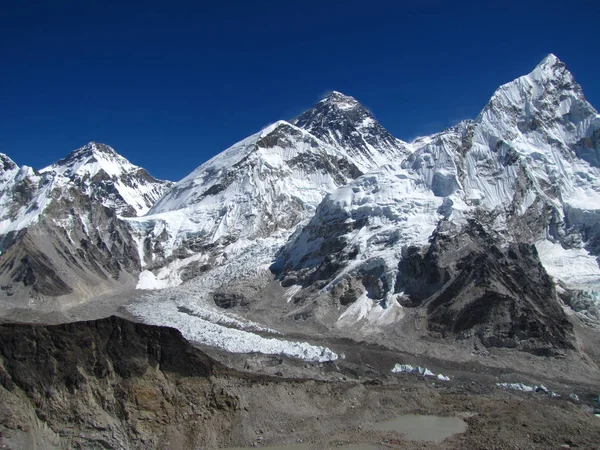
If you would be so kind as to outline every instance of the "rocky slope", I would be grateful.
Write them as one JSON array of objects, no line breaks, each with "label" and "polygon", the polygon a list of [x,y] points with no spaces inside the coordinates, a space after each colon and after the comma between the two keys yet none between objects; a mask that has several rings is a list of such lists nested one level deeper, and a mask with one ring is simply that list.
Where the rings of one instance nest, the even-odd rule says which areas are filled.
[{"label": "rocky slope", "polygon": [[133,281],[129,278],[137,276],[141,266],[134,240],[120,217],[142,214],[165,192],[171,183],[154,179],[143,169],[133,165],[108,146],[92,142],[54,164],[39,171],[25,166],[19,168],[6,156],[2,157],[3,168],[0,187],[0,251],[0,277],[2,290],[10,302],[15,299],[17,305],[25,298],[41,298],[68,295],[75,299],[89,298],[111,289],[117,289]]},{"label": "rocky slope", "polygon": [[[594,448],[600,436],[600,423],[585,407],[597,384],[552,384],[553,389],[560,387],[561,399],[543,393],[511,391],[494,386],[498,380],[514,381],[515,372],[500,369],[478,373],[458,363],[443,366],[452,379],[442,382],[410,374],[391,374],[394,364],[414,355],[405,355],[365,344],[358,346],[350,359],[336,364],[303,366],[281,357],[261,358],[245,355],[240,362],[247,368],[254,367],[259,374],[230,369],[188,343],[177,330],[134,323],[114,316],[100,320],[57,325],[0,324],[0,448],[55,449],[207,449],[298,444],[307,449],[350,448],[359,443],[368,448],[399,447],[409,449],[516,448],[539,449],[562,447]],[[429,414],[457,419],[466,427],[440,442],[410,440],[397,431],[380,425],[406,413]],[[306,378],[307,373],[316,373],[318,380]],[[575,390],[577,401],[566,397]],[[431,439],[431,427],[427,427],[426,439]],[[301,371],[303,378],[293,376]]]}]

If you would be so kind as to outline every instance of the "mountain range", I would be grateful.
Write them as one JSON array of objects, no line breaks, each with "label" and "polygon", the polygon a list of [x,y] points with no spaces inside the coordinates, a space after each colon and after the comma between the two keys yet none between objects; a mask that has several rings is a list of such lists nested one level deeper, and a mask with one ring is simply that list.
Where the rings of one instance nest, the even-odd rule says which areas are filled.
[{"label": "mountain range", "polygon": [[549,54],[532,72],[498,88],[477,118],[407,143],[394,137],[355,99],[335,91],[293,120],[276,122],[213,157],[176,184],[156,179],[103,144],[92,142],[38,172],[0,154],[0,310],[9,315],[14,310],[67,311],[77,304],[92,308],[101,296],[119,296],[126,311],[144,322],[177,327],[191,340],[236,351],[289,352],[318,360],[339,356],[323,348],[280,349],[261,335],[300,329],[339,336],[383,336],[401,341],[408,326],[430,339],[476,342],[484,347],[511,348],[535,354],[556,355],[578,350],[577,324],[596,324],[600,317],[600,117],[562,61]]}]

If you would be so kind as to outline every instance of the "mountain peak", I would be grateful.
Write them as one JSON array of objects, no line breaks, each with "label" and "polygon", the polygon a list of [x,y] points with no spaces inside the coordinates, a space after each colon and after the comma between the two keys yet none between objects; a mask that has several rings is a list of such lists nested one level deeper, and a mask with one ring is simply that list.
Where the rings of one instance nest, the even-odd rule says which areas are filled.
[{"label": "mountain peak", "polygon": [[326,103],[334,105],[340,109],[344,110],[351,109],[362,106],[354,97],[348,96],[338,91],[332,91],[319,103]]},{"label": "mountain peak", "polygon": [[114,157],[115,156],[119,156],[113,148],[108,145],[94,141],[90,141],[89,143],[82,147],[73,151],[69,156],[82,155],[88,156],[97,155],[102,155]]},{"label": "mountain peak", "polygon": [[536,125],[540,121],[549,124],[553,120],[558,120],[564,117],[579,121],[595,115],[596,111],[585,99],[581,88],[561,60],[551,53],[546,56],[531,72],[499,87],[482,113],[485,114],[490,111],[517,112],[518,117],[531,119],[537,113]]},{"label": "mountain peak", "polygon": [[551,66],[557,63],[562,63],[556,55],[552,53],[550,53],[545,57],[544,57],[540,63],[539,62],[538,67],[544,65],[549,65]]},{"label": "mountain peak", "polygon": [[569,71],[566,69],[566,65],[552,53],[551,53],[542,60],[528,76],[533,81],[540,81],[552,79],[561,79],[565,78],[572,82],[573,78]]},{"label": "mountain peak", "polygon": [[13,170],[18,168],[18,167],[14,161],[4,153],[0,153],[0,170],[4,172],[9,170]]},{"label": "mountain peak", "polygon": [[[41,170],[41,172],[54,171],[64,172],[65,170],[71,174],[82,170],[86,172],[95,172],[109,163],[116,162],[115,166],[123,165],[127,167],[131,163],[121,156],[111,147],[105,144],[92,141],[87,144],[79,148],[72,151],[65,157],[53,164]],[[90,169],[88,166],[94,166]]]},{"label": "mountain peak", "polygon": [[377,122],[371,113],[354,98],[343,94],[337,91],[332,91],[312,108],[299,116],[290,123],[308,132],[319,139],[349,155],[362,171],[368,171],[387,163],[390,159],[395,160],[407,154],[407,148],[405,143],[393,137],[382,125]]},{"label": "mountain peak", "polygon": [[120,155],[111,147],[102,143],[92,141],[82,147],[72,151],[69,155],[46,168],[42,169],[42,172],[51,170],[63,172],[68,176],[77,172],[86,172],[93,176],[99,169],[103,169],[111,175],[119,175],[124,169],[128,170],[134,167],[129,161]]},{"label": "mountain peak", "polygon": [[100,200],[102,204],[116,210],[121,216],[133,216],[145,214],[157,199],[162,196],[171,183],[153,178],[142,168],[134,165],[108,145],[92,141],[82,147],[71,152],[68,156],[41,170],[40,173],[50,174],[56,186],[60,188],[72,184],[81,187],[87,195]]}]

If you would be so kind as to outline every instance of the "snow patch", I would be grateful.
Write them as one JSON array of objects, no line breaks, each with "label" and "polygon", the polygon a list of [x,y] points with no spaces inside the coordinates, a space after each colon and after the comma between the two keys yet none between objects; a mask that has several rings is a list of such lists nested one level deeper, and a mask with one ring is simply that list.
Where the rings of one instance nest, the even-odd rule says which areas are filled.
[{"label": "snow patch", "polygon": [[342,313],[338,319],[336,326],[343,327],[356,325],[357,323],[366,322],[362,325],[381,326],[392,324],[401,319],[404,315],[403,309],[394,299],[388,304],[382,300],[373,300],[367,297],[367,293],[364,293]]},{"label": "snow patch", "polygon": [[152,272],[145,270],[140,273],[138,282],[135,289],[142,290],[152,290],[163,289],[167,287],[175,286],[181,283],[181,279],[173,279],[176,277],[171,277],[164,279],[160,279],[155,276]]},{"label": "snow patch", "polygon": [[407,364],[401,364],[397,363],[392,369],[392,373],[407,373],[414,374],[426,377],[435,377],[441,381],[450,381],[450,378],[441,374],[435,375],[430,369],[419,366],[414,366]]},{"label": "snow patch", "polygon": [[496,387],[497,386],[504,389],[512,390],[516,390],[524,392],[533,392],[542,393],[547,395],[550,397],[557,398],[561,396],[555,392],[551,391],[543,385],[536,385],[532,386],[521,383],[496,383]]},{"label": "snow patch", "polygon": [[589,254],[587,250],[583,248],[564,249],[559,243],[552,242],[548,240],[541,240],[535,244],[541,261],[548,274],[554,278],[561,281],[568,287],[574,289],[600,289],[600,268],[595,257]]}]

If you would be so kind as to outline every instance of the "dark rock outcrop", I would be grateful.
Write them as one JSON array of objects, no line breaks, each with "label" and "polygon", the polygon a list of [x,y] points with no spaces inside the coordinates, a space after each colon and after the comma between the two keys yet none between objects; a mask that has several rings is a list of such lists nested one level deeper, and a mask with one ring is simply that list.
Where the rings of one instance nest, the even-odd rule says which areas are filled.
[{"label": "dark rock outcrop", "polygon": [[555,355],[563,350],[574,348],[573,327],[560,305],[554,285],[544,269],[533,245],[509,243],[503,247],[475,221],[470,221],[466,227],[460,230],[443,223],[436,232],[429,248],[423,255],[415,248],[409,249],[400,264],[396,290],[409,295],[415,307],[420,305],[427,310],[429,332],[442,336],[463,339],[474,336],[488,347],[508,347],[539,354]]},{"label": "dark rock outcrop", "polygon": [[73,448],[213,448],[230,433],[225,425],[220,436],[211,431],[231,422],[239,407],[239,398],[211,382],[217,374],[227,374],[228,370],[186,341],[176,329],[134,323],[115,316],[106,319],[49,326],[40,325],[0,324],[0,405],[0,431],[0,440],[15,431],[34,428],[41,423],[61,436],[63,443]]}]

